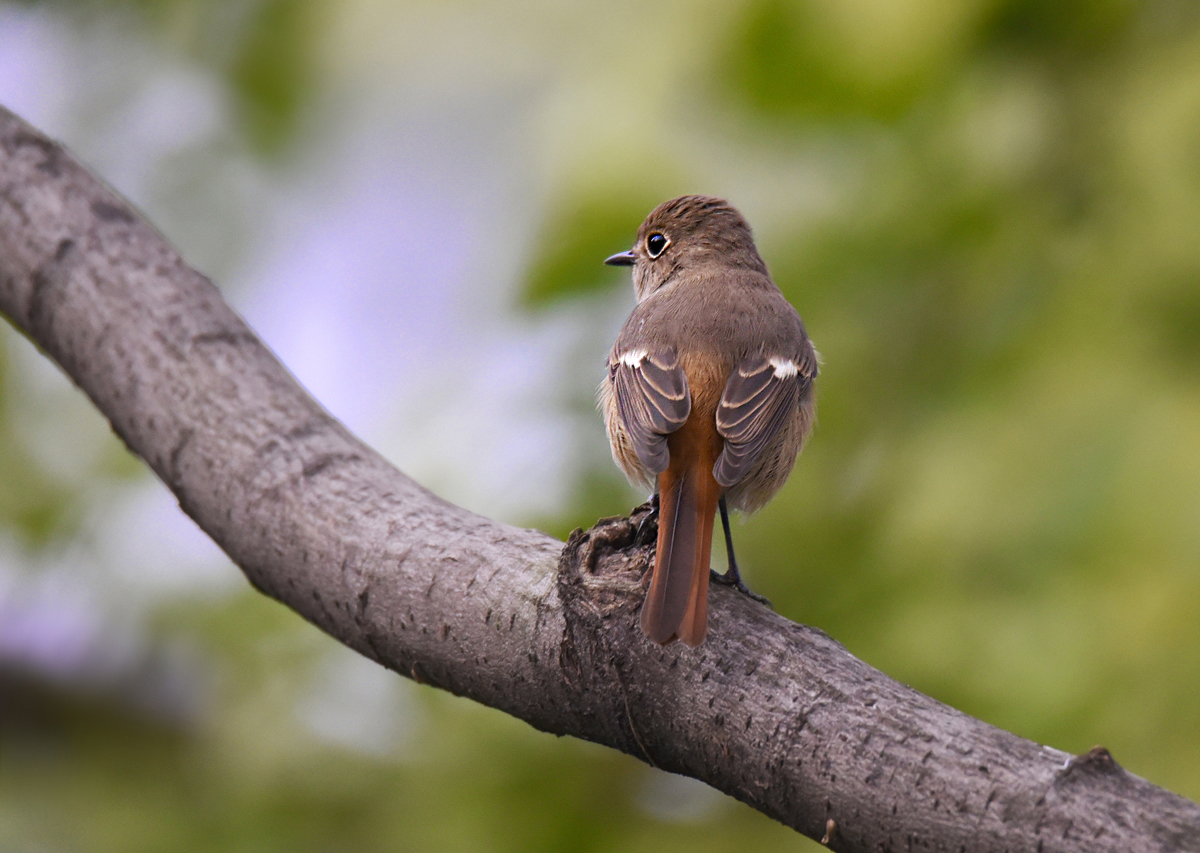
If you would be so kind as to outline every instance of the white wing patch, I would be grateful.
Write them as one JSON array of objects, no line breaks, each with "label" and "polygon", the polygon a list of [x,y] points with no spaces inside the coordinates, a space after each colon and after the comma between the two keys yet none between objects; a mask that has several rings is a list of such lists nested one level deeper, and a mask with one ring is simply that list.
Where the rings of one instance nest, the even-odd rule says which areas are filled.
[{"label": "white wing patch", "polygon": [[786,379],[794,377],[798,374],[798,367],[791,359],[772,358],[768,361],[774,371],[775,378],[780,379]]},{"label": "white wing patch", "polygon": [[635,349],[626,352],[621,355],[619,361],[623,364],[634,369],[639,368],[648,355],[647,350],[643,349]]}]

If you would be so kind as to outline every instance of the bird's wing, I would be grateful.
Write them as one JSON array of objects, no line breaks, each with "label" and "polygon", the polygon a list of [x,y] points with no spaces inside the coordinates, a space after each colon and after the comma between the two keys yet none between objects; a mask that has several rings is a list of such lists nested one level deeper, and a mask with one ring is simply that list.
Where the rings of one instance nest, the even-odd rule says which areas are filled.
[{"label": "bird's wing", "polygon": [[690,415],[691,399],[686,377],[673,348],[663,346],[655,348],[632,347],[621,352],[614,351],[609,357],[609,376],[614,391],[619,415],[633,449],[641,463],[657,475],[668,467],[669,459],[666,437],[681,427]]},{"label": "bird's wing", "polygon": [[816,362],[810,347],[800,359],[794,359],[761,354],[751,356],[742,361],[730,375],[716,411],[717,432],[726,440],[723,449],[714,467],[714,477],[721,486],[729,488],[746,476],[764,449],[797,408],[808,390],[816,373]]}]

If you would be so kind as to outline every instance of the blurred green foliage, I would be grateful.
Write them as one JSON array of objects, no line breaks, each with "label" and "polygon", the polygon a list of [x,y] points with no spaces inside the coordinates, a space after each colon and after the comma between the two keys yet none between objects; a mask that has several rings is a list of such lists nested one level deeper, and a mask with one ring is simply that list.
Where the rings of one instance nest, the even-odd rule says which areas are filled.
[{"label": "blurred green foliage", "polygon": [[627,223],[638,220],[664,196],[647,187],[656,183],[650,180],[597,188],[594,192],[569,192],[556,204],[551,205],[551,214],[547,216],[548,226],[540,242],[544,248],[535,258],[524,290],[526,301],[531,305],[537,305],[569,295],[583,293],[611,285],[610,270],[595,262],[621,250],[610,247],[632,245],[633,238]]},{"label": "blurred green foliage", "polygon": [[318,28],[314,12],[314,3],[309,0],[265,0],[252,5],[230,71],[230,81],[242,100],[242,113],[248,137],[261,149],[272,151],[285,144],[295,130],[298,116],[314,83],[313,55]]},{"label": "blurred green foliage", "polygon": [[[1195,799],[1200,792],[1200,282],[1200,10],[1174,0],[1070,2],[911,0],[751,0],[688,16],[654,55],[686,56],[672,78],[650,60],[635,92],[618,76],[619,115],[602,111],[550,182],[525,277],[524,304],[592,309],[616,277],[601,260],[629,246],[641,218],[660,200],[687,190],[727,194],[750,218],[766,260],[823,354],[816,433],[783,494],[735,533],[748,580],[789,617],[820,626],[884,672],[1005,729],[1077,753],[1103,742],[1129,770]],[[811,849],[815,846],[733,802],[680,822],[662,821],[642,806],[655,776],[632,760],[589,745],[544,737],[501,715],[423,688],[412,688],[422,729],[398,758],[367,757],[315,741],[291,712],[328,642],[275,605],[249,594],[164,615],[158,636],[187,640],[211,659],[211,703],[198,720],[146,718],[118,701],[41,683],[9,691],[0,733],[0,849],[123,850],[626,850]],[[261,0],[237,6],[235,35],[220,38],[195,3],[162,4],[156,25],[214,63],[243,104],[244,133],[264,153],[287,145],[321,86],[323,22],[333,7],[297,0]],[[33,547],[61,531],[73,498],[24,454],[10,424],[9,389],[0,386],[0,523]],[[542,524],[560,535],[640,502],[606,460],[588,379],[560,393],[595,430],[596,451],[581,476],[577,505]],[[529,37],[552,57],[562,35],[547,13],[544,34]],[[594,342],[597,366],[609,341]],[[632,302],[627,285],[610,299]]]},{"label": "blurred green foliage", "polygon": [[6,381],[10,374],[4,353],[0,350],[0,528],[15,533],[26,546],[45,545],[50,538],[63,527],[71,507],[71,496],[67,490],[59,487],[33,464],[24,451],[22,443],[14,432],[14,419],[10,411],[13,395]]}]

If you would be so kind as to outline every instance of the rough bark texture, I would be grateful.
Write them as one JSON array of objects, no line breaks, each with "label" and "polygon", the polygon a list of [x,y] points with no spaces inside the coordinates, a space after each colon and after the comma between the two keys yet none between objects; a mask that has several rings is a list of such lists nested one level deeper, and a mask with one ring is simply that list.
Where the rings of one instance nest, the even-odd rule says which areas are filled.
[{"label": "rough bark texture", "polygon": [[535,531],[507,527],[444,502],[404,476],[322,410],[224,301],[133,208],[57,146],[0,107],[0,309],[63,368],[112,422],[113,429],[175,493],[182,508],[240,565],[250,582],[349,646],[404,675],[503,710],[543,730],[604,743],[673,772],[694,776],[840,851],[1200,851],[1200,807],[1126,772],[1101,748],[1077,758],[1017,737],[947,707],[871,669],[822,632],[793,623],[723,586],[712,588],[709,639],[697,649],[653,646],[638,632],[636,614],[653,545],[633,542],[644,507],[630,519],[607,519],[562,543]]}]

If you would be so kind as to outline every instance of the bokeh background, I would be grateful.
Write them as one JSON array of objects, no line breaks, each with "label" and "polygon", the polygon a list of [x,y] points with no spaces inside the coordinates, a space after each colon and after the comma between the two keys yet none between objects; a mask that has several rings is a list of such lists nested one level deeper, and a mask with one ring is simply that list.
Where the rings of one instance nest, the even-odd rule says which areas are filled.
[{"label": "bokeh background", "polygon": [[[562,534],[641,501],[612,467],[592,398],[606,350],[633,301],[627,272],[603,267],[657,202],[688,191],[728,196],[755,225],[761,251],[824,356],[817,431],[784,492],[736,532],[747,579],[787,616],[822,628],[883,671],[995,725],[1075,753],[1103,743],[1127,769],[1194,799],[1200,794],[1200,6],[1185,0],[717,0],[655,4],[342,0],[188,0],[0,3],[0,102],[60,139],[135,203],[207,274],[326,406],[408,472],[447,498],[494,517]],[[465,851],[812,850],[818,846],[710,789],[408,682],[352,654],[250,589],[61,374],[6,324],[0,328],[0,851]]]}]

